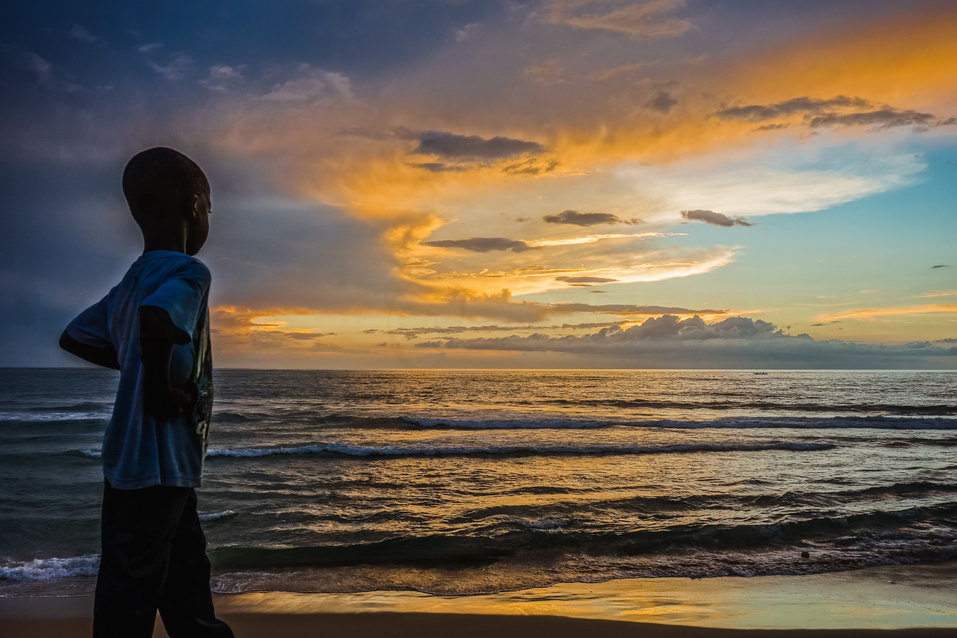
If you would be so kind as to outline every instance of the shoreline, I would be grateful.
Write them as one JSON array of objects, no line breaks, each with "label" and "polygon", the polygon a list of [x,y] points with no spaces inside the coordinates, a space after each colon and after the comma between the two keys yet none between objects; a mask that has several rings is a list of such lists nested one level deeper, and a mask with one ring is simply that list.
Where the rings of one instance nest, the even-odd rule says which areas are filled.
[{"label": "shoreline", "polygon": [[[525,616],[376,612],[353,614],[237,614],[220,616],[226,619],[238,638],[298,638],[320,634],[327,638],[352,638],[356,636],[388,636],[392,638],[443,638],[452,634],[458,638],[484,638],[492,634],[502,638],[570,638],[585,635],[613,638],[633,638],[637,635],[652,638],[861,638],[877,636],[896,638],[945,638],[953,634],[953,630],[945,628],[916,628],[892,630],[850,629],[826,630],[752,630],[709,628],[621,621],[595,620],[550,616]],[[1,626],[5,638],[33,638],[41,636],[55,636],[59,638],[78,638],[90,635],[91,623],[88,618],[4,621]],[[153,638],[164,638],[168,635],[157,624]]]},{"label": "shoreline", "polygon": [[[957,624],[957,560],[945,563],[864,568],[859,570],[795,576],[624,579],[595,583],[568,583],[521,591],[463,596],[439,596],[410,591],[378,591],[347,594],[268,592],[216,595],[217,614],[236,626],[238,635],[275,638],[312,635],[319,626],[325,636],[381,635],[400,636],[480,636],[494,632],[506,636],[572,635],[585,631],[604,636],[634,635],[637,629],[651,636],[859,636],[881,634],[936,637],[954,634]],[[70,637],[89,635],[92,598],[88,596],[61,597],[0,598],[0,633],[8,638],[45,635]],[[165,636],[157,622],[157,636]]]}]

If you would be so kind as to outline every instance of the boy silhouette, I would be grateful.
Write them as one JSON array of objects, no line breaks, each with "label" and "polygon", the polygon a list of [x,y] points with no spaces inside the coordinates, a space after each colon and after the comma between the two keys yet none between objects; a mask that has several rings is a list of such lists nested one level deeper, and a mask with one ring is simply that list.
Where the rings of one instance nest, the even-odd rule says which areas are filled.
[{"label": "boy silhouette", "polygon": [[170,148],[152,148],[133,156],[124,170],[122,187],[133,217],[143,233],[144,251],[121,280],[103,299],[81,313],[67,327],[60,338],[60,347],[94,364],[120,370],[120,380],[112,417],[104,436],[102,452],[105,479],[101,523],[102,552],[95,594],[93,631],[94,637],[146,638],[152,635],[157,609],[170,637],[233,636],[229,627],[215,617],[209,583],[210,571],[205,538],[198,519],[195,487],[200,486],[212,399],[211,363],[208,310],[209,270],[194,256],[204,244],[209,232],[210,188],[204,172],[188,157]]}]

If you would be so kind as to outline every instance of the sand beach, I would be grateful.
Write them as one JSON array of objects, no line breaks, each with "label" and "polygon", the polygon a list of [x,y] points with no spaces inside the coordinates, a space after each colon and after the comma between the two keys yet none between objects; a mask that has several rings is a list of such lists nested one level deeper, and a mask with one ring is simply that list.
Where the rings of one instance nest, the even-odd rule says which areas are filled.
[{"label": "sand beach", "polygon": [[[806,576],[624,579],[592,584],[578,583],[476,596],[439,596],[407,591],[384,591],[344,594],[315,594],[264,592],[217,596],[218,614],[230,623],[238,636],[275,638],[317,636],[467,637],[493,635],[504,637],[620,636],[707,637],[745,636],[842,637],[873,636],[940,637],[956,635],[957,624],[957,562],[927,565],[882,567]],[[55,636],[69,638],[90,635],[92,599],[86,595],[60,598],[0,598],[0,634],[8,638]],[[158,621],[155,637],[166,636]]]}]

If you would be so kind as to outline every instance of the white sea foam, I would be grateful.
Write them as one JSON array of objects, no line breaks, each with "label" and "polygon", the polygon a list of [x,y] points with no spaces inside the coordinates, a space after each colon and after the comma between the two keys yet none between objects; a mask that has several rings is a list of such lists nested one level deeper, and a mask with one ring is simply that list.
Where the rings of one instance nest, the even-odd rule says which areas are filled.
[{"label": "white sea foam", "polygon": [[110,411],[100,411],[75,411],[53,412],[31,412],[27,411],[19,412],[14,411],[0,412],[0,422],[48,422],[110,419]]},{"label": "white sea foam", "polygon": [[231,517],[238,513],[233,510],[227,509],[222,511],[217,512],[201,513],[198,516],[201,521],[211,521]]},{"label": "white sea foam", "polygon": [[62,558],[57,557],[18,562],[10,562],[0,565],[0,579],[19,581],[47,581],[73,577],[95,576],[97,572],[99,561],[99,555],[87,555],[81,556]]},{"label": "white sea foam", "polygon": [[569,525],[573,521],[567,518],[543,518],[545,519],[533,520],[518,520],[517,522],[524,527],[528,529],[539,530],[555,530],[563,528]]}]

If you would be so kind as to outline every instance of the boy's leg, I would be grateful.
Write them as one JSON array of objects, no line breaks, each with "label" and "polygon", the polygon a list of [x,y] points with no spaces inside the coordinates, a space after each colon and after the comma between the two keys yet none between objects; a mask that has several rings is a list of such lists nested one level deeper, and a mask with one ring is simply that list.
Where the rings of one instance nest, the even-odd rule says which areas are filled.
[{"label": "boy's leg", "polygon": [[97,638],[149,638],[152,634],[158,602],[166,574],[171,545],[190,491],[186,488],[158,486],[132,490],[117,490],[105,482],[101,523],[102,554],[96,587],[93,634]]},{"label": "boy's leg", "polygon": [[198,519],[196,493],[191,487],[172,541],[169,565],[158,608],[167,632],[171,638],[188,637],[213,637],[232,638],[233,634],[228,625],[215,617],[210,587],[210,564],[206,554],[206,541]]}]

